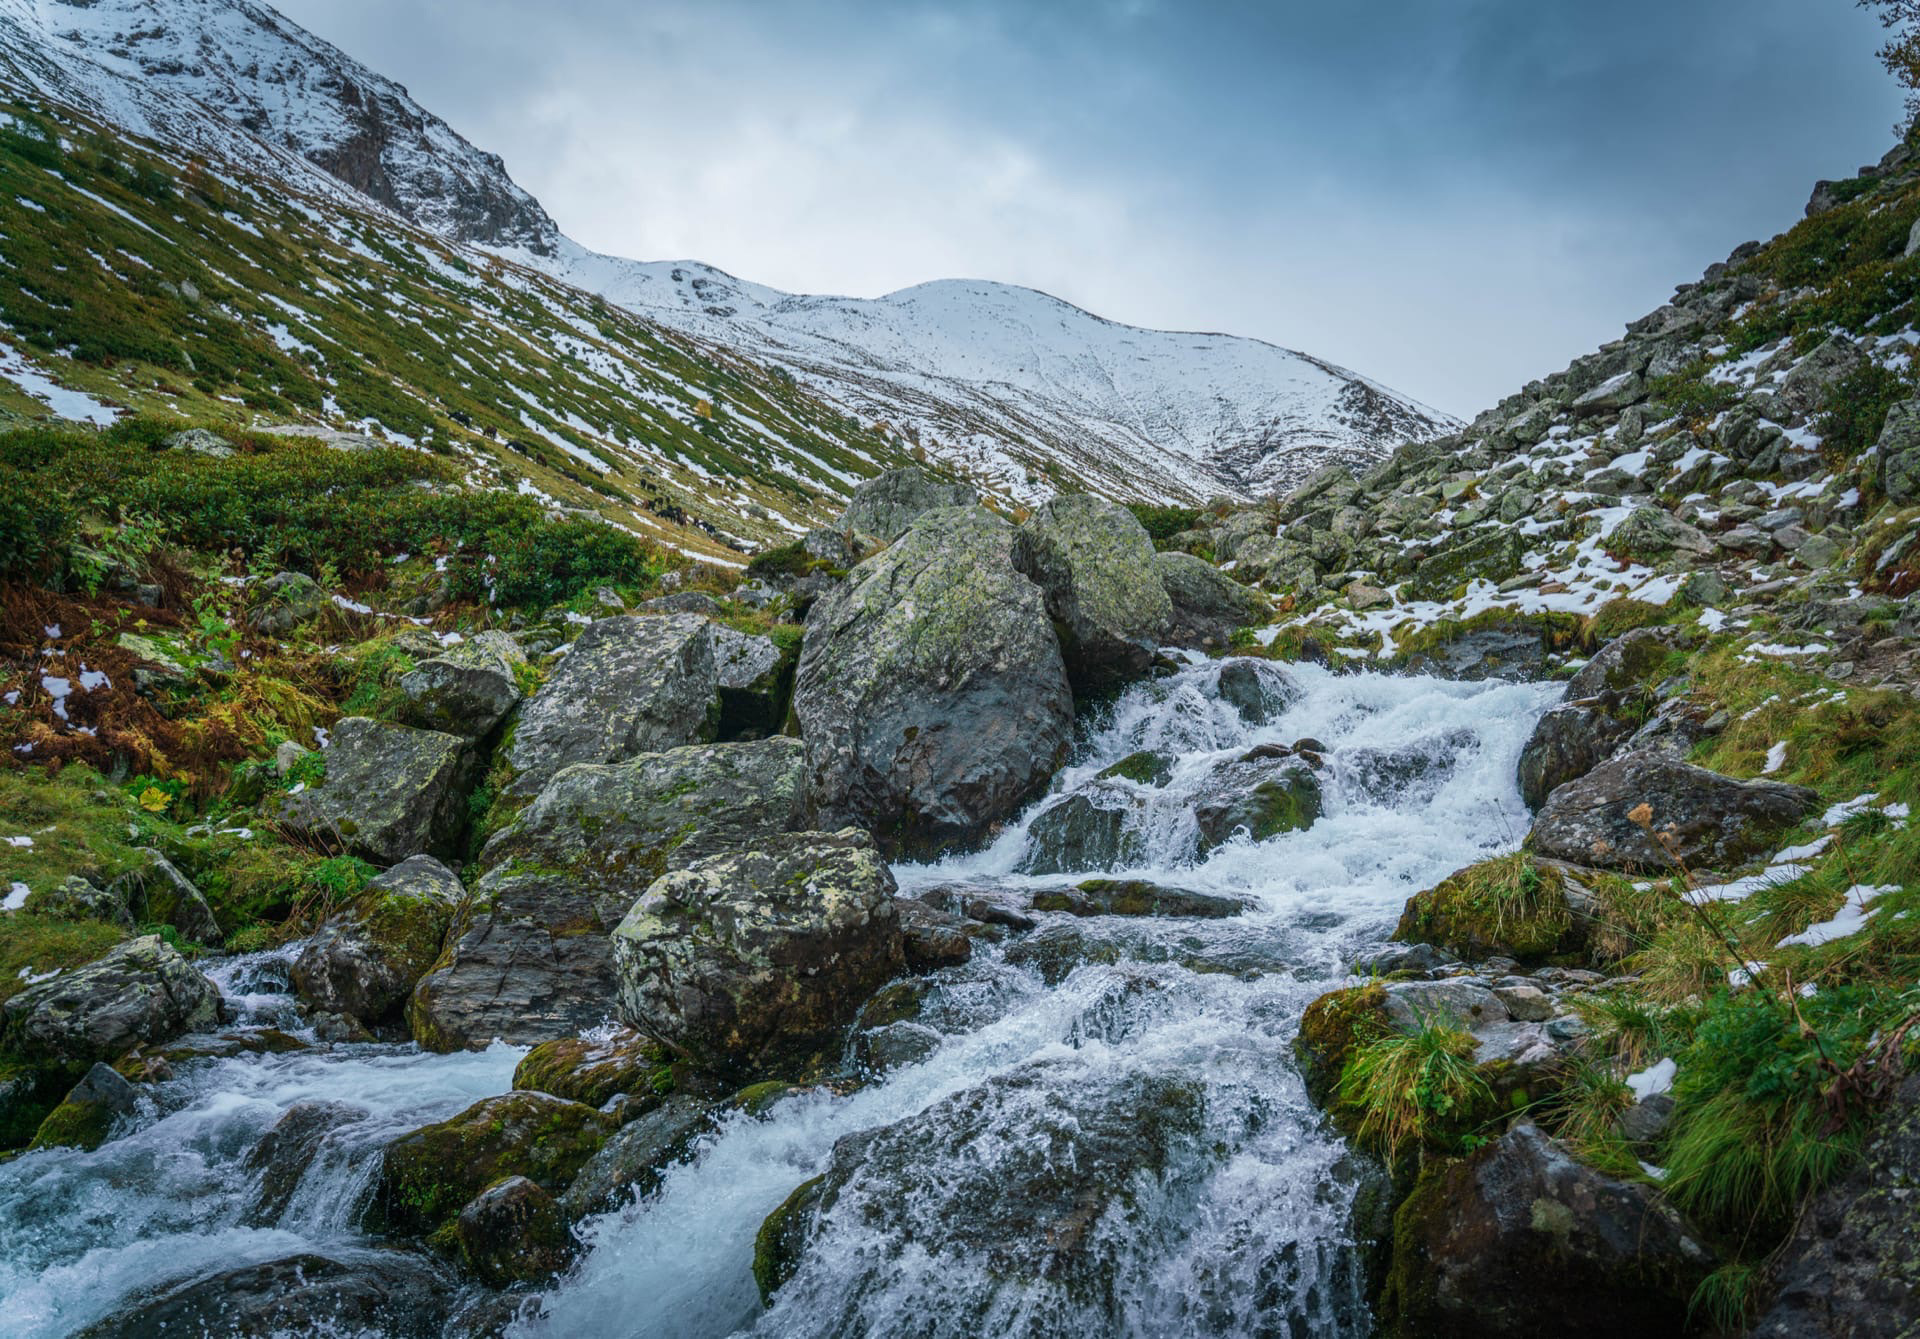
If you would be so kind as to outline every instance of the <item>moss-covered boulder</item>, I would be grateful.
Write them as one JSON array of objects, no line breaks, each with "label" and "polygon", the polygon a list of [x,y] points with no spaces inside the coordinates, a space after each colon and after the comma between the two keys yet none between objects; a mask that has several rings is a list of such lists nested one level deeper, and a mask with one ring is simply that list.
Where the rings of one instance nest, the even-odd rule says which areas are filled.
[{"label": "moss-covered boulder", "polygon": [[526,665],[526,657],[515,640],[506,633],[490,629],[439,652],[402,675],[398,683],[407,700],[407,718],[412,724],[477,741],[491,734],[522,697],[516,672]]},{"label": "moss-covered boulder", "polygon": [[1202,854],[1243,831],[1256,843],[1286,832],[1305,830],[1321,817],[1323,802],[1319,778],[1310,762],[1298,756],[1270,757],[1249,755],[1218,768],[1193,806]]},{"label": "moss-covered boulder", "polygon": [[1146,672],[1173,612],[1156,567],[1152,539],[1138,519],[1123,506],[1088,494],[1071,494],[1048,501],[1020,526],[1012,549],[1012,565],[1039,586],[1058,634],[1069,677],[1075,692],[1083,696],[1106,692]]},{"label": "moss-covered boulder", "polygon": [[135,920],[123,886],[102,887],[83,875],[73,874],[47,887],[30,892],[22,908],[28,915],[63,921],[98,921],[127,930],[134,928]]},{"label": "moss-covered boulder", "polygon": [[616,1028],[581,1037],[558,1038],[533,1047],[514,1070],[513,1085],[516,1089],[535,1090],[600,1108],[618,1094],[654,1096],[661,1087],[671,1083],[666,1055],[658,1043],[629,1028]]},{"label": "moss-covered boulder", "polygon": [[0,1009],[4,1020],[3,1045],[29,1060],[79,1067],[100,1060],[111,1062],[140,1044],[161,1042],[216,1022],[220,1013],[218,988],[156,934],[121,943],[97,961],[68,969],[52,979],[32,985],[8,998]]},{"label": "moss-covered boulder", "polygon": [[754,845],[800,825],[804,814],[803,747],[796,739],[777,737],[757,741],[684,747],[610,766],[580,765],[562,770],[512,824],[488,842],[473,906],[442,962],[421,981],[407,1010],[414,1038],[435,1050],[485,1047],[495,1036],[524,1045],[575,1035],[608,1019],[617,992],[609,933],[657,877],[717,852]]},{"label": "moss-covered boulder", "polygon": [[1688,1332],[1691,1294],[1716,1263],[1710,1250],[1649,1183],[1612,1178],[1577,1161],[1568,1149],[1524,1122],[1469,1158],[1429,1163],[1395,1216],[1392,1261],[1380,1308],[1385,1334],[1412,1339],[1520,1339],[1546,1334],[1581,1339],[1611,1339],[1622,1334],[1675,1335]]},{"label": "moss-covered boulder", "polygon": [[282,571],[262,581],[248,592],[246,622],[251,628],[265,636],[282,636],[319,613],[328,603],[327,592],[311,578],[301,573]]},{"label": "moss-covered boulder", "polygon": [[756,850],[711,857],[656,880],[613,933],[621,1013],[627,1022],[702,1064],[763,1075],[800,1073],[831,1045],[867,995],[905,968],[892,874],[866,834],[850,828],[837,833],[793,833],[769,839]]},{"label": "moss-covered boulder", "polygon": [[1392,1027],[1386,1011],[1386,992],[1379,982],[1332,991],[1315,999],[1306,1009],[1293,1045],[1308,1092],[1315,1103],[1326,1106],[1336,1088],[1341,1073],[1356,1048],[1385,1034]]},{"label": "moss-covered boulder", "polygon": [[187,942],[216,947],[224,939],[217,918],[201,890],[157,848],[143,847],[134,849],[142,862],[117,880],[115,888],[133,908],[140,925],[165,925],[173,927]]},{"label": "moss-covered boulder", "polygon": [[718,737],[725,740],[756,739],[779,733],[785,723],[800,646],[796,628],[784,628],[780,638],[767,634],[749,634],[717,623],[713,629],[719,702]]},{"label": "moss-covered boulder", "polygon": [[1434,944],[1468,960],[1507,955],[1525,964],[1578,955],[1587,943],[1587,921],[1574,911],[1575,900],[1585,904],[1583,891],[1572,885],[1568,868],[1524,852],[1486,860],[1461,870],[1408,901],[1393,937],[1395,941]]},{"label": "moss-covered boulder", "polygon": [[1148,750],[1141,750],[1130,754],[1098,773],[1100,780],[1124,779],[1139,785],[1155,787],[1164,786],[1171,777],[1173,760],[1166,754]]},{"label": "moss-covered boulder", "polygon": [[561,1192],[618,1127],[615,1119],[589,1106],[540,1093],[518,1091],[483,1100],[450,1119],[404,1135],[385,1150],[368,1211],[371,1226],[401,1235],[431,1235],[450,1224],[475,1195],[510,1176],[522,1176],[551,1194]]},{"label": "moss-covered boulder", "polygon": [[1262,594],[1237,582],[1210,563],[1189,553],[1166,551],[1154,553],[1151,565],[1170,601],[1170,614],[1162,636],[1169,645],[1207,649],[1226,645],[1236,629],[1266,623],[1270,610]]},{"label": "moss-covered boulder", "polygon": [[930,851],[974,842],[1042,790],[1065,754],[1071,736],[1073,703],[1060,650],[1041,592],[1011,567],[1014,530],[981,508],[943,508],[923,513],[887,551],[865,562],[816,604],[809,618],[795,686],[794,711],[806,743],[810,794],[824,825],[850,823],[866,827],[890,850]]},{"label": "moss-covered boulder", "polygon": [[1498,583],[1519,572],[1528,544],[1526,538],[1513,530],[1500,528],[1490,532],[1468,533],[1448,540],[1426,553],[1405,586],[1405,593],[1413,599],[1436,600],[1449,598],[1456,589],[1478,579]]},{"label": "moss-covered boulder", "polygon": [[565,1269],[574,1254],[574,1240],[557,1202],[550,1192],[525,1176],[513,1175],[484,1189],[459,1212],[454,1231],[461,1259],[471,1273],[490,1286],[500,1288],[545,1280]]},{"label": "moss-covered boulder", "polygon": [[804,1182],[764,1219],[756,1234],[752,1270],[763,1306],[770,1305],[774,1294],[797,1270],[812,1225],[811,1218],[819,1203],[826,1178],[822,1174]]},{"label": "moss-covered boulder", "polygon": [[1037,911],[1062,912],[1078,916],[1161,916],[1207,919],[1237,916],[1246,910],[1246,903],[1234,898],[1169,887],[1138,879],[1087,879],[1069,889],[1047,890],[1034,894],[1031,906]]},{"label": "moss-covered boulder", "polygon": [[326,773],[322,782],[286,796],[276,818],[290,837],[321,849],[350,853],[385,868],[422,852],[442,858],[454,858],[465,820],[468,794],[474,781],[474,759],[466,741],[454,735],[379,722],[365,717],[348,717],[337,723],[324,753]]},{"label": "moss-covered boulder", "polygon": [[423,975],[433,967],[467,894],[456,875],[436,859],[423,855],[409,858],[370,880],[351,906],[332,917],[306,943],[290,967],[295,993],[314,1007],[372,1024],[396,1014]]},{"label": "moss-covered boulder", "polygon": [[137,1102],[134,1086],[112,1068],[96,1061],[59,1105],[44,1118],[31,1143],[30,1148],[66,1147],[90,1150],[105,1142],[114,1120],[134,1112]]},{"label": "moss-covered boulder", "polygon": [[540,691],[522,707],[505,752],[513,774],[507,790],[515,796],[535,796],[558,771],[573,764],[610,764],[712,738],[717,721],[717,675],[712,624],[696,614],[604,618],[585,627]]}]

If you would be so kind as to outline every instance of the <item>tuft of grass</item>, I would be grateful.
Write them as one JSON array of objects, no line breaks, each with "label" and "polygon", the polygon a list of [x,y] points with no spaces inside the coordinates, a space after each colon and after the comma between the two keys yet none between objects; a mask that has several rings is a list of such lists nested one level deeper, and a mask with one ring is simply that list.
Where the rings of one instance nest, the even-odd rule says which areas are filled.
[{"label": "tuft of grass", "polygon": [[1457,1139],[1458,1127],[1491,1092],[1472,1062],[1477,1044],[1471,1035],[1439,1017],[1424,1017],[1413,1032],[1391,1032],[1365,1043],[1349,1057],[1339,1082],[1340,1099],[1360,1113],[1355,1140],[1378,1151],[1392,1163],[1405,1148],[1446,1147]]},{"label": "tuft of grass", "polygon": [[1470,865],[1409,902],[1396,933],[1397,939],[1433,943],[1470,957],[1496,952],[1534,961],[1571,950],[1576,928],[1558,869],[1538,863],[1529,852],[1518,851]]}]

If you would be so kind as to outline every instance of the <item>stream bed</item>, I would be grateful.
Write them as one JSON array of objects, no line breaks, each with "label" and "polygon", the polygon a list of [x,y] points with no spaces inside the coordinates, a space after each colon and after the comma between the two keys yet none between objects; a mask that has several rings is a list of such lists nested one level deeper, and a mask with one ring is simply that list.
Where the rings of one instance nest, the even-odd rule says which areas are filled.
[{"label": "stream bed", "polygon": [[[1089,722],[1053,789],[981,851],[933,864],[895,867],[902,894],[1015,908],[1093,876],[1129,879],[1245,905],[1237,916],[1030,915],[1035,928],[976,943],[972,961],[922,978],[903,1040],[872,1080],[846,1093],[814,1088],[721,1120],[646,1199],[586,1222],[578,1263],[504,1323],[515,1339],[669,1336],[1346,1336],[1370,1333],[1364,1272],[1350,1217],[1362,1170],[1308,1102],[1290,1050],[1302,1010],[1389,932],[1406,899],[1459,867],[1516,844],[1528,825],[1513,776],[1520,747],[1558,686],[1353,674],[1252,662],[1222,693],[1221,662],[1196,661],[1170,677],[1134,686]],[[498,1044],[479,1052],[436,1057],[409,1046],[342,1044],[187,1062],[97,1152],[39,1151],[0,1166],[0,1335],[28,1339],[76,1335],[162,1285],[306,1252],[338,1259],[378,1248],[354,1226],[381,1149],[396,1136],[507,1089],[521,1050]],[[1281,758],[1306,741],[1322,810],[1310,826],[1259,840],[1207,833],[1198,818],[1247,757]],[[830,1194],[788,1279],[764,1310],[750,1269],[761,1222],[802,1184],[824,1174]],[[262,1137],[296,1101],[348,1101],[365,1113],[335,1128],[290,1187],[256,1151]],[[215,971],[233,1009],[255,1025],[291,1025],[266,954]],[[406,1317],[343,1320],[336,1333],[397,1338],[417,1332]],[[1049,812],[1076,802],[1097,821],[1070,827]]]}]

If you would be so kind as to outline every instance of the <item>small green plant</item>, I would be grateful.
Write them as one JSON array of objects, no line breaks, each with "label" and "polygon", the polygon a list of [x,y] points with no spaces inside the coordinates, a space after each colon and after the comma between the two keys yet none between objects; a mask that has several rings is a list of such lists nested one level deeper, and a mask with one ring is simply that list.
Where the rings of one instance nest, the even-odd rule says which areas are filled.
[{"label": "small green plant", "polygon": [[1486,1082],[1476,1073],[1472,1058],[1478,1045],[1471,1035],[1438,1016],[1427,1016],[1410,1032],[1390,1032],[1364,1044],[1349,1059],[1338,1082],[1340,1099],[1361,1113],[1354,1138],[1394,1161],[1406,1147],[1444,1147],[1459,1137],[1458,1127],[1471,1113],[1477,1100],[1492,1096]]}]

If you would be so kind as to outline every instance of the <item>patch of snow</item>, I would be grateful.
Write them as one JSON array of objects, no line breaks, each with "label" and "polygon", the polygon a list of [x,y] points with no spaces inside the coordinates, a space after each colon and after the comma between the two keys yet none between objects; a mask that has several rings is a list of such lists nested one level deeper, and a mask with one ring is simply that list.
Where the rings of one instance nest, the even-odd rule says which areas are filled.
[{"label": "patch of snow", "polygon": [[1783,948],[1792,945],[1817,946],[1852,936],[1860,931],[1875,911],[1869,904],[1878,897],[1898,890],[1900,885],[1855,885],[1849,888],[1841,908],[1827,920],[1810,925],[1800,933],[1783,938],[1776,946]]},{"label": "patch of snow", "polygon": [[1664,1058],[1651,1066],[1627,1077],[1625,1083],[1633,1092],[1638,1101],[1645,1101],[1650,1097],[1666,1093],[1671,1090],[1677,1071],[1677,1062],[1671,1058]]},{"label": "patch of snow", "polygon": [[1770,747],[1760,774],[1769,775],[1779,771],[1786,761],[1787,751],[1788,746],[1786,741],[1780,741]]}]

